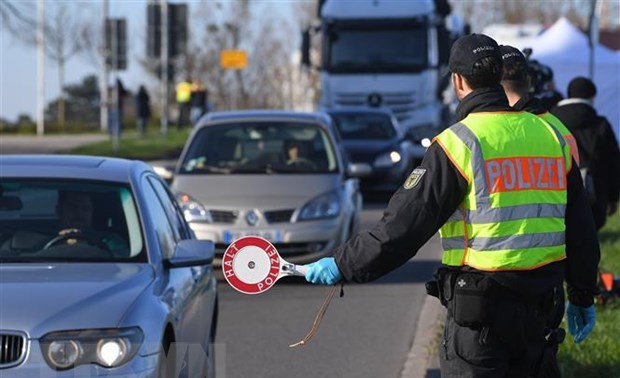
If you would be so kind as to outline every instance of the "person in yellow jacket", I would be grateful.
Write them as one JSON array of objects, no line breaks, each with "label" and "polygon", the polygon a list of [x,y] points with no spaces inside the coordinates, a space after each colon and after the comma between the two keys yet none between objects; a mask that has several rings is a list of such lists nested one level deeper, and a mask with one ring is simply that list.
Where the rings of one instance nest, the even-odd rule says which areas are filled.
[{"label": "person in yellow jacket", "polygon": [[175,88],[176,101],[178,108],[177,128],[180,128],[190,123],[191,98],[193,85],[189,79],[178,83]]},{"label": "person in yellow jacket", "polygon": [[317,284],[333,284],[341,281],[368,282],[383,276],[409,260],[439,229],[443,250],[442,265],[435,274],[436,279],[427,283],[427,293],[438,297],[448,310],[443,337],[439,345],[441,377],[534,377],[545,348],[546,318],[554,309],[555,290],[566,280],[569,300],[566,312],[570,331],[576,342],[583,342],[595,325],[594,296],[597,292],[597,270],[600,254],[596,231],[588,207],[579,171],[570,153],[570,148],[558,130],[537,115],[512,109],[500,83],[502,76],[502,59],[498,44],[487,35],[473,34],[458,39],[452,46],[449,62],[453,87],[460,103],[457,109],[458,122],[445,130],[434,139],[423,160],[391,198],[382,218],[373,228],[361,232],[333,251],[334,255],[307,265],[306,281]]}]

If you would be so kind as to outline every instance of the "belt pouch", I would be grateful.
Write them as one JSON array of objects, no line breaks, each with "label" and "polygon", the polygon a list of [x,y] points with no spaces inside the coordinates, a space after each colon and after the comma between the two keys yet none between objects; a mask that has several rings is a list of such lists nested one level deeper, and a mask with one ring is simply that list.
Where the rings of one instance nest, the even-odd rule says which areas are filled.
[{"label": "belt pouch", "polygon": [[450,304],[449,308],[456,323],[465,327],[476,328],[488,325],[489,315],[489,307],[492,284],[491,279],[482,275],[478,274],[463,273],[458,275],[455,281],[453,291],[453,298]]}]

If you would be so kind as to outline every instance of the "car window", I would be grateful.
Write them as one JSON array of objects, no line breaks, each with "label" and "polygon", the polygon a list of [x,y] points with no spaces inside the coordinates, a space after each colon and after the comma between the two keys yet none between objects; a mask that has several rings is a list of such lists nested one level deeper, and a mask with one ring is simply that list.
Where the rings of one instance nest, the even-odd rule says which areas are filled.
[{"label": "car window", "polygon": [[396,131],[389,115],[385,114],[361,113],[346,113],[333,113],[332,116],[340,133],[341,137],[345,140],[390,140],[396,136]]},{"label": "car window", "polygon": [[106,184],[75,180],[38,180],[3,180],[0,184],[0,260],[5,261],[25,260],[30,261],[102,261],[106,262],[139,261],[146,261],[140,220],[130,188],[117,184]]},{"label": "car window", "polygon": [[164,184],[158,179],[154,177],[149,177],[149,181],[153,187],[162,205],[166,212],[166,214],[170,223],[173,227],[173,231],[176,241],[190,238],[188,227],[182,215],[182,213],[176,201]]},{"label": "car window", "polygon": [[245,122],[221,124],[204,127],[196,133],[189,146],[181,165],[180,174],[248,174],[265,173],[272,174],[335,173],[339,171],[335,148],[327,132],[316,124],[275,121],[265,122]]},{"label": "car window", "polygon": [[144,178],[143,181],[143,192],[146,203],[148,203],[147,210],[150,219],[153,224],[153,230],[157,236],[158,243],[162,252],[163,258],[169,258],[173,256],[175,244],[175,238],[179,238],[175,234],[175,230],[170,221],[167,213],[158,195],[148,179]]}]

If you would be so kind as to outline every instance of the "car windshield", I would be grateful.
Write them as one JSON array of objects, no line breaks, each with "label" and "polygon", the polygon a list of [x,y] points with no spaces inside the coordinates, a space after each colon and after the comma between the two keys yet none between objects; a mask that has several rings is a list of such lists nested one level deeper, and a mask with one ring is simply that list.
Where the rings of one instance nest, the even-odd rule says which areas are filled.
[{"label": "car windshield", "polygon": [[144,247],[139,217],[131,191],[128,187],[118,184],[105,184],[80,181],[61,181],[44,179],[28,180],[16,180],[4,179],[0,184],[0,262],[125,262],[146,261],[146,253]]},{"label": "car windshield", "polygon": [[393,139],[396,135],[396,131],[389,115],[385,114],[367,113],[337,113],[331,114],[343,140],[388,140]]},{"label": "car windshield", "polygon": [[194,137],[182,162],[180,173],[189,174],[310,174],[338,172],[338,162],[328,134],[320,127],[314,124],[277,121],[249,122],[229,123],[203,127]]}]

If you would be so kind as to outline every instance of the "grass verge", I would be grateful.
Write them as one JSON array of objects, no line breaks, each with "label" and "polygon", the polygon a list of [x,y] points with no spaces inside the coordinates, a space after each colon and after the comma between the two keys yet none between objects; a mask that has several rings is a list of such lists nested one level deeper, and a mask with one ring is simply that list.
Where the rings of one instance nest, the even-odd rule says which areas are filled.
[{"label": "grass verge", "polygon": [[70,154],[105,156],[109,156],[133,159],[146,160],[171,159],[178,157],[188,137],[191,130],[187,128],[179,130],[170,128],[166,137],[160,133],[150,130],[143,138],[133,131],[125,132],[120,140],[118,149],[114,149],[113,143],[109,140],[78,147],[64,152]]},{"label": "grass verge", "polygon": [[[567,334],[567,338],[561,346],[558,356],[562,372],[562,378],[620,378],[620,297],[603,305],[597,305],[596,309],[597,313],[596,325],[592,333],[586,340],[579,344],[575,344],[571,336]],[[613,272],[616,276],[620,276],[620,213],[616,213],[613,217],[609,218],[605,227],[601,230],[599,235],[601,246],[601,258],[600,267],[601,271]],[[566,322],[562,326],[567,329]]]}]

